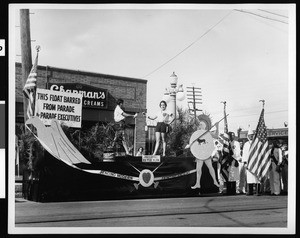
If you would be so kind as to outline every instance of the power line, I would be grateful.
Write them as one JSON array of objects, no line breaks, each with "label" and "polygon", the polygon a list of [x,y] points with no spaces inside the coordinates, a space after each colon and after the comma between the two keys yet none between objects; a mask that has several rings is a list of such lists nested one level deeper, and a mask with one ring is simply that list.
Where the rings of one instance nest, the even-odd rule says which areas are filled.
[{"label": "power line", "polygon": [[251,14],[256,16],[264,18],[270,20],[276,21],[281,23],[288,24],[288,23],[283,21],[272,18],[266,17],[255,13],[242,10],[234,9],[235,11],[239,11],[239,12]]},{"label": "power line", "polygon": [[287,112],[289,110],[281,110],[277,111],[265,112],[265,114],[268,114],[282,112]]},{"label": "power line", "polygon": [[289,17],[283,15],[271,12],[266,10],[259,9],[257,10],[265,12],[275,15],[282,17],[287,18]]},{"label": "power line", "polygon": [[[270,112],[266,111],[268,112],[265,111],[265,114],[279,113],[283,112],[287,112],[289,110],[284,109],[286,110],[268,111]],[[259,113],[255,113],[253,114],[246,114],[242,115],[232,116],[232,113],[231,116],[232,117],[241,117],[248,116],[259,115]],[[242,109],[240,110],[232,110],[231,113],[243,111],[245,110]],[[211,112],[211,114],[221,114],[221,112]],[[245,109],[248,110],[252,108],[247,108],[249,109]]]},{"label": "power line", "polygon": [[[265,112],[265,114],[270,114],[275,113],[286,112],[289,110],[281,110],[277,111]],[[259,115],[259,113],[255,113],[255,114],[242,115],[234,116],[230,116],[233,117],[243,117],[252,116]]]},{"label": "power line", "polygon": [[154,70],[143,77],[141,78],[145,78],[152,74],[161,68],[174,59],[185,51],[193,45],[203,37],[207,34],[220,23],[233,11],[230,11],[227,15],[220,20],[213,26],[209,29],[202,35],[199,37],[193,42],[181,51],[178,53],[173,57],[155,69]]},{"label": "power line", "polygon": [[[233,110],[228,109],[232,112],[236,112],[239,111],[237,112],[245,111],[249,111],[253,110],[252,111],[257,109],[257,107],[255,106],[251,106],[253,107],[247,107],[249,108],[244,107],[241,109],[231,109]],[[265,114],[269,113],[278,112],[284,112],[289,110],[286,109],[281,109],[283,110],[271,111],[270,112],[265,110]],[[215,114],[220,113],[224,113],[220,111],[212,111],[211,113]]]}]

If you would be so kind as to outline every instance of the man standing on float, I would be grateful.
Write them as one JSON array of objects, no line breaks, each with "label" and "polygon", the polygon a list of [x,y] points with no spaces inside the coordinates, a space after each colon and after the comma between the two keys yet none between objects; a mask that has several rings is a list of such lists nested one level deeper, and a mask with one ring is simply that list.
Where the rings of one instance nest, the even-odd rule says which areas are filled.
[{"label": "man standing on float", "polygon": [[124,101],[123,99],[118,99],[117,101],[117,105],[114,111],[114,118],[116,125],[116,131],[112,146],[113,147],[118,139],[121,138],[123,146],[127,155],[130,153],[125,139],[125,118],[127,117],[131,117],[135,118],[137,115],[137,113],[133,115],[134,114],[129,114],[124,112],[122,108]]}]

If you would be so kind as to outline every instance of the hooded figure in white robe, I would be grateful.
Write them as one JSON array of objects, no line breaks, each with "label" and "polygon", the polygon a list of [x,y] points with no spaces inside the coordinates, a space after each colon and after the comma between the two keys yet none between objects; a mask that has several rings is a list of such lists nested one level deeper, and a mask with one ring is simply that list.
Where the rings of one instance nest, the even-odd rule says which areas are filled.
[{"label": "hooded figure in white robe", "polygon": [[[254,132],[253,131],[249,129],[247,136],[248,140],[244,145],[243,147],[243,151],[242,160],[244,164],[244,165],[247,169],[247,167],[249,156],[250,146],[252,142],[254,136]],[[253,195],[253,188],[254,184],[258,184],[259,182],[258,178],[252,173],[248,171],[250,170],[246,170],[246,174],[247,188],[247,195]]]}]

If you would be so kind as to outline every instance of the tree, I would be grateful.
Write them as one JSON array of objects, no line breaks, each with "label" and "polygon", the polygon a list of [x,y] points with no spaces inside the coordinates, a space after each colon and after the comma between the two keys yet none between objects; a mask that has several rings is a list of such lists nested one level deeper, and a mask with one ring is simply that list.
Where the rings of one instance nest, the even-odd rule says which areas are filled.
[{"label": "tree", "polygon": [[189,144],[189,140],[193,132],[197,130],[197,126],[194,121],[193,117],[190,115],[189,110],[184,110],[181,108],[177,108],[178,113],[177,114],[177,121],[176,125],[168,135],[167,142],[167,153],[168,155],[177,156],[191,156],[190,150],[184,150],[185,146]]}]

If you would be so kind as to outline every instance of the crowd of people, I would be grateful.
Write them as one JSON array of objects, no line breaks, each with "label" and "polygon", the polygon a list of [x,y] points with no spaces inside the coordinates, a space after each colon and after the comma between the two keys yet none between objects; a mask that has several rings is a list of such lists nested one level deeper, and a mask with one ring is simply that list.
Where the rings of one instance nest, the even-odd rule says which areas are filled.
[{"label": "crowd of people", "polygon": [[233,160],[229,167],[229,176],[227,182],[222,175],[220,159],[223,153],[222,144],[216,141],[216,148],[212,155],[213,161],[217,162],[218,177],[220,186],[219,187],[219,193],[227,193],[228,185],[235,184],[235,194],[257,195],[268,194],[276,196],[281,195],[287,195],[288,179],[288,148],[287,144],[283,144],[283,140],[269,141],[269,156],[271,160],[271,165],[267,173],[263,179],[259,180],[256,175],[250,172],[247,168],[250,146],[254,136],[254,132],[249,129],[247,136],[248,141],[243,144],[237,141],[236,135],[232,132],[229,132],[230,144],[233,154],[232,156]]}]

